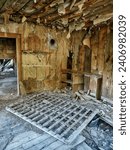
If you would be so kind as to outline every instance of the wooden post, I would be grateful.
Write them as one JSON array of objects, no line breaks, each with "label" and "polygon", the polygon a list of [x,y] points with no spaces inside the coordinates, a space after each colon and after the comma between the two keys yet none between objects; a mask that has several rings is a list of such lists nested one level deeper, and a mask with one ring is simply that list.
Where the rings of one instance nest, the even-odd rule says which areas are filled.
[{"label": "wooden post", "polygon": [[97,77],[97,81],[96,92],[96,98],[97,100],[101,100],[102,86],[102,77],[98,78]]},{"label": "wooden post", "polygon": [[[90,37],[85,37],[84,41],[83,39],[84,49],[85,54],[84,57],[85,61],[84,62],[84,71],[90,73],[91,71],[91,56],[90,41]],[[90,77],[85,77],[84,75],[84,91],[86,91],[86,93],[89,89],[90,81]]]}]

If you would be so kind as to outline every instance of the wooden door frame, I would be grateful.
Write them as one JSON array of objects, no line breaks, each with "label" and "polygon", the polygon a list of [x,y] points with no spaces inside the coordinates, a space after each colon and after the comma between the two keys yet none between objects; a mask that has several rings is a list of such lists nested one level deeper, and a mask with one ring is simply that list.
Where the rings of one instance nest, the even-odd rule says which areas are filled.
[{"label": "wooden door frame", "polygon": [[22,81],[22,64],[21,66],[22,62],[21,47],[21,34],[14,33],[10,33],[0,32],[0,38],[15,38],[16,40],[16,55],[17,69],[17,94],[20,95],[20,81]]}]

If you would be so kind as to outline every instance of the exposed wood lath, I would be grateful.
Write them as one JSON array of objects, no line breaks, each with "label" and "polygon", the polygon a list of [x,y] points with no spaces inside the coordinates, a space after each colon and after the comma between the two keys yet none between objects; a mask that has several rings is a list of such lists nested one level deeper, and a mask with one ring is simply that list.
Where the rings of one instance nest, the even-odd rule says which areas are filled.
[{"label": "exposed wood lath", "polygon": [[29,22],[33,22],[37,24],[41,24],[52,28],[56,28],[61,29],[68,28],[71,33],[73,30],[77,30],[86,29],[92,25],[95,24],[109,20],[112,16],[113,1],[111,0],[1,0],[0,3],[0,11],[1,15],[0,18],[4,18],[6,20],[14,21],[19,23],[22,22],[28,21]]}]

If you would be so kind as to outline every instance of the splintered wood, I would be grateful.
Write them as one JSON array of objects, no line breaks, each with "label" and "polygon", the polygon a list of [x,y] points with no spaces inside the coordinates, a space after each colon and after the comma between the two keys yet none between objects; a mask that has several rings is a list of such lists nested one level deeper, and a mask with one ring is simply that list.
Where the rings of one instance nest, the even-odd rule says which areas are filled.
[{"label": "splintered wood", "polygon": [[19,102],[11,105],[6,108],[8,111],[16,115],[35,126],[44,131],[63,142],[67,144],[71,144],[81,132],[93,118],[98,112],[97,110],[93,111],[85,107],[80,105],[70,99],[70,98],[52,94],[51,95],[47,94],[41,94],[34,97],[33,97],[26,101]]}]

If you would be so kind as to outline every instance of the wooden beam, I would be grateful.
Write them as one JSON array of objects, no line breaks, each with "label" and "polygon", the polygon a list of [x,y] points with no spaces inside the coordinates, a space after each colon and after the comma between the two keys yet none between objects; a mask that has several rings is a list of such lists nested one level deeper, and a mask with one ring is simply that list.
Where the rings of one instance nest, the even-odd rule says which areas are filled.
[{"label": "wooden beam", "polygon": [[[11,14],[14,12],[14,6],[13,8],[14,5],[12,4],[16,4],[18,0],[6,0],[4,4],[3,3],[3,7],[2,5],[0,9],[0,13],[8,12],[6,13]],[[1,1],[0,3],[1,4]]]},{"label": "wooden beam", "polygon": [[24,7],[27,2],[27,0],[15,0],[17,1],[12,3],[13,9],[14,10],[13,14],[20,12],[18,11],[20,10]]},{"label": "wooden beam", "polygon": [[[35,18],[40,17],[43,21],[44,18],[54,14],[57,13],[57,9],[55,8],[48,9],[46,7],[44,13],[42,12],[37,15],[38,14],[32,15],[31,14],[31,18]],[[49,6],[48,5],[48,7],[49,7]]]},{"label": "wooden beam", "polygon": [[102,75],[93,73],[89,73],[84,71],[80,71],[67,69],[61,69],[61,72],[67,74],[65,73],[70,73],[70,74],[74,73],[75,75],[79,75],[83,76],[83,75],[87,77],[100,78],[102,78]]},{"label": "wooden beam", "polygon": [[25,2],[22,6],[23,7],[21,7],[14,13],[18,13],[27,7],[28,7],[28,4],[33,1],[31,0],[29,0]]},{"label": "wooden beam", "polygon": [[63,18],[65,18],[76,12],[78,8],[73,8],[73,10],[68,12],[65,14],[61,16],[58,15],[60,14],[56,14],[56,15],[51,17],[51,18],[47,20],[47,24],[54,22]]},{"label": "wooden beam", "polygon": [[1,32],[0,33],[0,37],[11,38],[20,38],[21,35],[19,34],[13,33]]},{"label": "wooden beam", "polygon": [[8,0],[0,0],[0,13],[2,9],[7,1]]},{"label": "wooden beam", "polygon": [[46,7],[50,7],[48,6],[54,1],[53,0],[49,1],[48,3],[46,3],[40,7],[40,8],[35,10],[35,11],[28,13],[23,11],[23,12],[26,16],[27,17],[33,16],[32,17],[34,16],[32,15],[37,15],[37,16],[41,14],[42,12],[42,14],[46,11]]},{"label": "wooden beam", "polygon": [[97,80],[96,89],[96,98],[97,100],[101,100],[102,88],[102,78],[98,78]]},{"label": "wooden beam", "polygon": [[103,12],[104,15],[112,12],[113,8],[112,10],[113,6],[113,4],[112,6],[111,4],[107,6],[102,8],[103,9],[100,8],[94,12],[91,12],[82,18],[85,20],[87,20],[85,19],[89,20],[87,19],[92,20],[92,17],[94,21],[94,17],[96,20],[97,16],[98,16],[102,14]]}]

